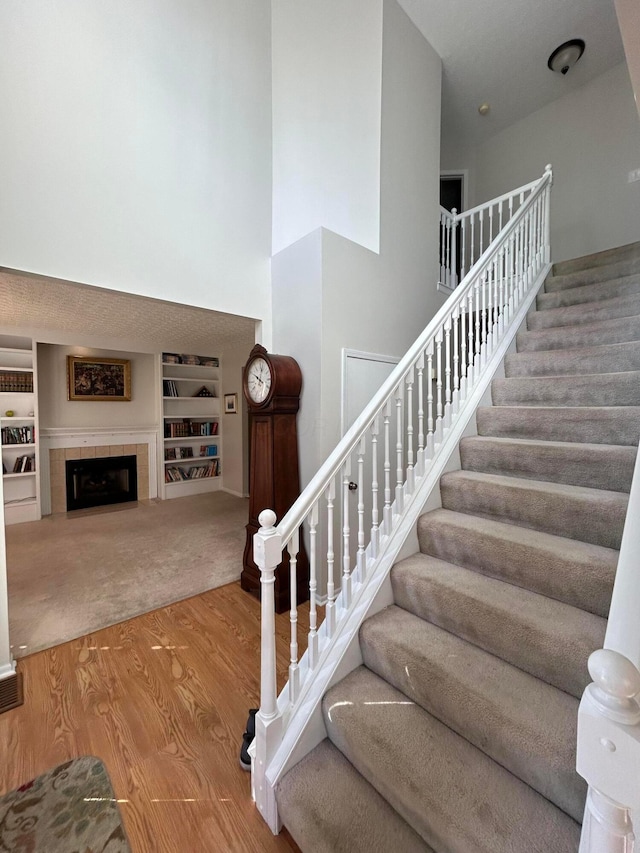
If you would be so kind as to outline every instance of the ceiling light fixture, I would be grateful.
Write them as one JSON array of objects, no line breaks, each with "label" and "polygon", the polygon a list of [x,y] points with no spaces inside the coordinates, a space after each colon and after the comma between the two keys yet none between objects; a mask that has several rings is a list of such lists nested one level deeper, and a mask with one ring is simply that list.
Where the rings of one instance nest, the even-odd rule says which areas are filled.
[{"label": "ceiling light fixture", "polygon": [[548,60],[548,68],[553,71],[566,75],[572,66],[573,67],[582,56],[585,48],[585,42],[581,39],[573,39],[562,44],[553,51]]},{"label": "ceiling light fixture", "polygon": [[490,110],[490,106],[489,103],[485,102],[478,107],[478,111],[480,115],[484,116],[488,114]]}]

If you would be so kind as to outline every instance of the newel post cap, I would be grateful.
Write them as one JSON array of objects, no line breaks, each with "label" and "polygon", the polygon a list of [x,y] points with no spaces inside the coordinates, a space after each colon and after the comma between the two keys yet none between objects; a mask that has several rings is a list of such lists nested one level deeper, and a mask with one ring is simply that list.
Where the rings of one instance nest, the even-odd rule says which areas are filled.
[{"label": "newel post cap", "polygon": [[282,560],[282,549],[281,536],[275,526],[277,518],[276,513],[269,509],[265,509],[258,515],[258,520],[261,526],[253,538],[254,561],[263,575],[270,572],[272,577],[275,570]]},{"label": "newel post cap", "polygon": [[588,661],[588,669],[594,683],[591,687],[591,696],[603,714],[611,719],[626,725],[634,725],[640,722],[640,705],[637,698],[640,693],[640,672],[630,660],[621,654],[609,649],[600,649],[591,654]]},{"label": "newel post cap", "polygon": [[265,509],[259,514],[258,519],[263,532],[269,532],[274,529],[277,517],[274,511],[270,509]]}]

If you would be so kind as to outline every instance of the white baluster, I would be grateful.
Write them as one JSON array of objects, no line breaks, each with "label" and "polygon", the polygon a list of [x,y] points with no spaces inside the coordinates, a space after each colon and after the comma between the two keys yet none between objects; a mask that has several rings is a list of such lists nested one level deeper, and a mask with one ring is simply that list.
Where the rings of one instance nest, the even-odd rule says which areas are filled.
[{"label": "white baluster", "polygon": [[309,627],[307,646],[310,670],[314,670],[318,661],[317,605],[317,536],[318,514],[318,502],[316,501],[313,505],[309,518],[309,541],[310,545],[309,564],[309,590],[310,594]]},{"label": "white baluster", "polygon": [[299,550],[299,527],[292,536],[287,546],[287,550],[289,554],[290,572],[290,654],[289,677],[289,701],[292,706],[297,700],[300,688],[298,657],[298,638],[297,583],[297,557]]},{"label": "white baluster", "polygon": [[451,411],[452,393],[451,370],[451,318],[450,316],[445,320],[444,329],[444,334],[445,338],[444,343],[445,367],[444,371],[445,375],[445,386],[444,393],[445,397],[444,416],[444,427],[447,428],[451,426]]},{"label": "white baluster", "polygon": [[379,520],[378,497],[379,490],[378,475],[378,461],[377,457],[378,447],[379,423],[379,418],[376,416],[371,426],[372,467],[372,519],[371,542],[371,555],[374,559],[378,556],[379,550]]},{"label": "white baluster", "polygon": [[392,526],[391,493],[391,472],[390,449],[390,429],[391,403],[389,399],[385,405],[383,420],[384,434],[384,497],[383,520],[384,533],[388,536],[391,532]]},{"label": "white baluster", "polygon": [[453,414],[457,414],[459,410],[460,400],[460,366],[459,343],[459,329],[460,307],[458,303],[454,309],[452,318],[453,326],[453,386],[452,409]]},{"label": "white baluster", "polygon": [[474,283],[475,311],[475,329],[474,352],[474,384],[480,372],[480,354],[482,337],[481,336],[481,301],[480,292],[483,282],[477,277]]},{"label": "white baluster", "polygon": [[366,567],[364,517],[365,508],[364,499],[364,457],[366,449],[364,434],[360,441],[357,458],[358,478],[357,482],[358,488],[358,503],[357,507],[358,517],[358,538],[357,561],[356,563],[359,583],[363,583],[366,578]]},{"label": "white baluster", "polygon": [[504,200],[501,200],[499,204],[499,232],[501,232],[503,227],[503,210]]},{"label": "white baluster", "polygon": [[483,254],[485,248],[484,243],[484,219],[485,217],[484,210],[479,212],[479,243],[478,258]]},{"label": "white baluster", "polygon": [[332,478],[325,493],[327,505],[327,601],[325,617],[325,621],[327,625],[327,634],[330,639],[335,632],[336,622],[336,611],[335,602],[336,598],[334,572],[334,562],[335,558],[334,547],[334,512],[335,490],[335,480]]},{"label": "white baluster", "polygon": [[498,291],[497,299],[498,313],[498,337],[500,341],[504,333],[505,323],[505,280],[508,274],[508,242],[505,248],[500,249],[500,257]]},{"label": "white baluster", "polygon": [[282,739],[282,717],[277,706],[275,622],[275,572],[282,559],[282,539],[275,528],[276,514],[270,510],[264,510],[259,516],[260,530],[254,535],[253,546],[254,561],[260,570],[261,594],[261,681],[260,708],[256,718],[256,757],[252,764],[252,787],[257,807],[273,832],[277,834],[281,827],[273,788],[266,779],[267,767]]},{"label": "white baluster", "polygon": [[475,345],[474,336],[474,315],[473,308],[474,288],[478,286],[476,281],[474,287],[470,289],[467,295],[467,332],[468,350],[467,354],[468,358],[467,369],[467,394],[473,386],[475,381],[474,362],[474,349]]},{"label": "white baluster", "polygon": [[434,438],[436,445],[442,442],[443,435],[443,425],[442,421],[443,415],[443,375],[442,348],[443,332],[441,326],[436,333],[435,339],[436,355],[436,412],[435,433]]},{"label": "white baluster", "polygon": [[396,418],[396,484],[395,491],[396,513],[399,514],[403,512],[404,506],[404,492],[403,483],[404,479],[403,452],[403,386],[401,384],[396,387],[395,394]]},{"label": "white baluster", "polygon": [[550,194],[552,179],[552,168],[551,164],[547,164],[545,171],[545,176],[548,176],[550,182],[546,187],[544,193],[544,251],[544,263],[549,263],[551,259],[550,234]]},{"label": "white baluster", "polygon": [[425,445],[424,422],[424,352],[422,352],[418,358],[416,363],[418,376],[417,382],[418,386],[418,445],[416,467],[419,477],[423,476],[425,471]]},{"label": "white baluster", "polygon": [[451,225],[451,287],[453,288],[457,287],[458,282],[457,269],[457,224],[455,220],[457,213],[457,208],[452,208],[452,214],[454,218]]},{"label": "white baluster", "polygon": [[342,562],[343,566],[341,590],[342,588],[342,603],[343,607],[348,609],[351,605],[352,586],[351,577],[350,544],[350,526],[349,522],[350,510],[351,459],[347,459],[344,464],[343,469],[343,486],[342,490],[343,498],[343,558]]},{"label": "white baluster", "polygon": [[446,259],[445,263],[446,269],[446,274],[445,283],[448,287],[452,287],[451,278],[451,221],[449,217],[447,217],[446,232]]},{"label": "white baluster", "polygon": [[468,219],[466,216],[462,219],[461,226],[461,279],[463,279],[466,273],[466,252],[467,230],[467,223]]},{"label": "white baluster", "polygon": [[406,377],[406,382],[407,404],[406,408],[407,416],[407,465],[406,486],[407,494],[413,494],[415,483],[413,438],[414,431],[413,422],[413,388],[415,380],[415,369],[412,365]]},{"label": "white baluster", "polygon": [[640,809],[640,788],[635,782],[640,761],[640,673],[631,661],[614,650],[602,649],[591,654],[588,664],[593,683],[586,688],[579,708],[578,731],[577,771],[590,785],[585,808],[580,853],[631,853],[636,849],[631,817],[631,813]]},{"label": "white baluster", "polygon": [[468,352],[467,329],[468,317],[466,311],[465,300],[460,302],[460,347],[461,351],[460,358],[460,397],[461,401],[465,400],[467,395],[467,382],[468,366],[467,368]]},{"label": "white baluster", "polygon": [[487,310],[487,292],[490,286],[489,281],[489,272],[485,271],[482,281],[481,288],[481,336],[480,365],[483,369],[487,359],[487,327],[488,323]]},{"label": "white baluster", "polygon": [[440,281],[442,284],[446,284],[446,269],[445,265],[446,243],[445,239],[446,229],[446,218],[444,212],[441,212],[440,219]]},{"label": "white baluster", "polygon": [[433,342],[431,339],[426,349],[427,359],[426,379],[427,385],[427,430],[426,459],[432,459],[434,451],[434,428],[433,405],[434,398],[433,395],[433,381],[434,377],[433,370]]},{"label": "white baluster", "polygon": [[470,270],[475,261],[475,214],[471,214],[471,226],[470,249],[470,259],[469,268]]},{"label": "white baluster", "polygon": [[489,241],[489,245],[493,240],[493,206],[492,204],[489,208],[489,228],[490,232]]}]

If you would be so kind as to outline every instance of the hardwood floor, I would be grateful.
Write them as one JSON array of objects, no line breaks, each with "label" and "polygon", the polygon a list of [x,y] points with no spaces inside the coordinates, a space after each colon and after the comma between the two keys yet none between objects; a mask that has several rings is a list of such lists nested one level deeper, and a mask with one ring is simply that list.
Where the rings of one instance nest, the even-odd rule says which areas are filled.
[{"label": "hardwood floor", "polygon": [[[0,716],[0,792],[7,792],[56,765],[79,755],[90,754],[100,757],[108,769],[134,853],[207,853],[211,851],[289,852],[299,849],[286,833],[274,838],[250,799],[250,775],[239,767],[239,749],[249,707],[257,707],[259,691],[260,603],[233,583],[20,660],[19,669],[24,675],[25,704]],[[288,662],[288,613],[277,617],[279,689],[284,680]],[[309,608],[302,606],[299,615],[301,650],[305,649]]]}]

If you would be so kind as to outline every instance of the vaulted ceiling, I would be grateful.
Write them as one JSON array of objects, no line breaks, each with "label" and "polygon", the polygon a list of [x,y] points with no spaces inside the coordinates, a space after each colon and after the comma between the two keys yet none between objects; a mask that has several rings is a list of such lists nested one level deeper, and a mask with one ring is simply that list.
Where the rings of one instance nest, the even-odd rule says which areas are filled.
[{"label": "vaulted ceiling", "polygon": [[[443,60],[442,113],[443,140],[447,141],[460,137],[471,143],[481,142],[513,123],[610,69],[625,59],[613,0],[445,0],[399,0],[400,4]],[[587,43],[584,55],[565,77],[547,68],[548,57],[562,42],[580,37]],[[492,107],[487,117],[478,114],[478,105],[487,101]]]}]

